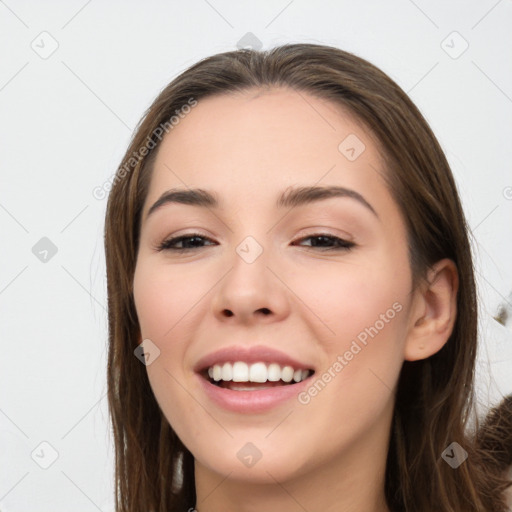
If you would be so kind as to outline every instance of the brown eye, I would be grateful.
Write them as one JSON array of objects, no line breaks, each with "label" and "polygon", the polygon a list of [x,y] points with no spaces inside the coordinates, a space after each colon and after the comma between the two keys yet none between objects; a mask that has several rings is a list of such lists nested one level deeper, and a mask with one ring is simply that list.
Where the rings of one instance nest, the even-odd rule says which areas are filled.
[{"label": "brown eye", "polygon": [[198,234],[188,234],[166,240],[159,245],[157,249],[159,251],[167,250],[178,251],[182,251],[193,250],[198,248],[205,247],[202,245],[203,241],[213,242],[212,246],[216,243],[209,238]]},{"label": "brown eye", "polygon": [[315,234],[299,239],[299,241],[310,240],[313,242],[308,246],[312,248],[317,248],[327,250],[347,250],[355,246],[354,243],[329,234]]}]

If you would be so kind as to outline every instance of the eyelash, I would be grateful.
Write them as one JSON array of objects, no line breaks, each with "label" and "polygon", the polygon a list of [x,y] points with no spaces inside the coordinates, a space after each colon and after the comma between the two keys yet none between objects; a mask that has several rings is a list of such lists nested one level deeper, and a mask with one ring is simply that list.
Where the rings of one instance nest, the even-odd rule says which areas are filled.
[{"label": "eyelash", "polygon": [[[300,241],[316,238],[327,238],[334,241],[337,245],[337,247],[318,247],[308,246],[313,249],[318,249],[322,251],[347,251],[353,248],[357,244],[326,233],[316,233],[299,239],[297,240]],[[191,238],[198,238],[212,242],[213,240],[197,233],[193,233],[169,239],[164,241],[157,246],[157,250],[160,251],[168,250],[178,252],[182,252],[192,251],[201,247],[191,247],[185,248],[171,247],[175,244]]]}]

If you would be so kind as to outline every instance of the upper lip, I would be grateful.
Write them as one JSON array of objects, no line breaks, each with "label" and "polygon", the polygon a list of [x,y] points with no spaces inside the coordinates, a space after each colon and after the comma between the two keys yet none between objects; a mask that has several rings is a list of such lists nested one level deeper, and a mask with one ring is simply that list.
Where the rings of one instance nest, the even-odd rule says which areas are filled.
[{"label": "upper lip", "polygon": [[238,345],[226,347],[206,355],[199,360],[194,366],[194,370],[199,373],[207,369],[216,364],[222,364],[226,362],[231,362],[242,361],[248,363],[264,362],[271,363],[276,363],[282,366],[292,366],[295,370],[302,369],[313,369],[308,363],[302,362],[290,356],[285,353],[270,347],[262,345],[253,346],[251,347]]}]

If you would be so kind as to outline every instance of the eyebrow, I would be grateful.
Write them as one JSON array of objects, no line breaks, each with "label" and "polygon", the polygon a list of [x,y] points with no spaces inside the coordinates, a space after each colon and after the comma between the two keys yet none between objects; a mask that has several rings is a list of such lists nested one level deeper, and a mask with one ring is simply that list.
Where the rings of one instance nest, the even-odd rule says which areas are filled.
[{"label": "eyebrow", "polygon": [[[307,186],[303,187],[290,187],[281,194],[276,202],[276,208],[280,209],[297,207],[323,200],[336,197],[342,198],[346,197],[354,199],[364,206],[369,210],[378,218],[378,214],[368,201],[360,194],[353,190],[338,186]],[[218,208],[220,205],[220,201],[216,195],[203,189],[198,188],[194,189],[183,189],[179,188],[166,191],[160,197],[150,208],[147,214],[146,218],[166,204],[176,203],[208,208]]]}]

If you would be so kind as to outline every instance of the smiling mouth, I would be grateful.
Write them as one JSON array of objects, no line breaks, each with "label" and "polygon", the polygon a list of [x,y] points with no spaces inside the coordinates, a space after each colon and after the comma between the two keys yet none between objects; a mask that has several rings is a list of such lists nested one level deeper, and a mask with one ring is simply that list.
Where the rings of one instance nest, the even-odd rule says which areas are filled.
[{"label": "smiling mouth", "polygon": [[295,369],[290,366],[282,366],[276,363],[270,363],[258,362],[250,364],[240,361],[234,362],[226,362],[222,364],[216,364],[202,371],[201,376],[207,380],[213,385],[234,391],[254,391],[276,387],[285,386],[291,386],[299,383],[314,375],[314,370],[299,368]]}]

